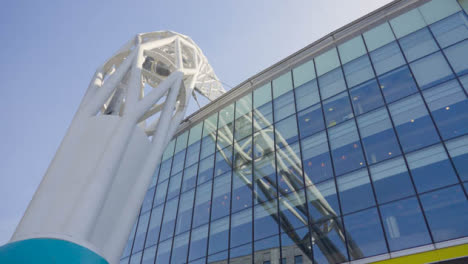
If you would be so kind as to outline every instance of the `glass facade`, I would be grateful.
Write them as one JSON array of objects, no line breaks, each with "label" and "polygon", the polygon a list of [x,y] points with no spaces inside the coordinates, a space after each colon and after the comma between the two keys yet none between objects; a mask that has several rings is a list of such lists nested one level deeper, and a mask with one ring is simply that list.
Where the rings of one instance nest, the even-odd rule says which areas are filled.
[{"label": "glass facade", "polygon": [[455,239],[468,237],[468,97],[468,16],[456,0],[434,0],[391,19],[324,52],[248,93],[173,139],[166,150],[146,195],[140,213],[122,256],[121,263],[175,263],[217,263],[261,264],[274,263],[341,263]]}]

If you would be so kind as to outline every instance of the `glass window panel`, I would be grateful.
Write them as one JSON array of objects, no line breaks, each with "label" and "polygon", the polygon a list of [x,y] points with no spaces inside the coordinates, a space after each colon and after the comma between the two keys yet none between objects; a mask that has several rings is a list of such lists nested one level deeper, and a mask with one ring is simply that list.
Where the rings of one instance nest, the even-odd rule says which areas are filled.
[{"label": "glass window panel", "polygon": [[298,87],[308,82],[316,77],[315,73],[315,69],[313,60],[311,60],[293,69],[293,73],[294,85],[296,87]]},{"label": "glass window panel", "polygon": [[296,106],[298,111],[299,111],[308,107],[312,105],[320,102],[320,100],[318,90],[317,80],[315,79],[313,80],[308,82],[302,85],[295,88]]},{"label": "glass window panel", "polygon": [[191,191],[185,193],[181,195],[179,205],[177,217],[176,230],[176,234],[179,234],[189,230],[191,225],[192,216],[192,212],[194,199],[194,195],[195,191],[191,189]]},{"label": "glass window panel", "polygon": [[466,13],[468,9],[468,0],[458,0],[458,2],[464,10]]},{"label": "glass window panel", "polygon": [[360,131],[360,133],[368,163],[371,164],[397,156],[401,154],[398,142],[396,137],[388,114],[386,108],[380,108],[380,109],[358,117],[357,121]]},{"label": "glass window panel", "polygon": [[161,167],[159,174],[159,182],[161,182],[169,178],[172,163],[172,159],[165,160],[167,161],[162,162]]},{"label": "glass window panel", "polygon": [[467,73],[468,73],[468,40],[466,40],[458,44],[448,48],[444,51],[450,64],[454,70],[457,75],[463,75]]},{"label": "glass window panel", "polygon": [[359,36],[353,38],[349,40],[338,46],[338,49],[340,54],[341,62],[344,64],[357,58],[367,53],[366,49],[362,38],[360,34]]},{"label": "glass window panel", "polygon": [[339,126],[331,128],[329,131],[330,143],[335,171],[336,175],[340,175],[345,173],[365,166],[365,162],[361,147],[357,130],[354,121],[349,121]]},{"label": "glass window panel", "polygon": [[252,246],[250,242],[249,244],[245,245],[235,248],[231,248],[230,251],[230,258],[229,263],[232,264],[239,264],[252,263]]},{"label": "glass window panel", "polygon": [[271,84],[269,83],[266,84],[258,88],[253,91],[253,104],[254,108],[257,108],[266,104],[267,103],[272,101],[272,97]]},{"label": "glass window panel", "polygon": [[139,252],[131,256],[129,264],[140,264],[142,255],[142,252]]},{"label": "glass window panel", "polygon": [[209,252],[209,254],[210,254],[222,251],[228,249],[229,235],[229,217],[225,217],[225,218],[212,222],[210,226]]},{"label": "glass window panel", "polygon": [[464,136],[459,138],[448,141],[446,144],[448,151],[460,178],[464,181],[468,181],[468,136]]},{"label": "glass window panel", "polygon": [[234,110],[234,104],[232,104],[219,111],[219,116],[218,133],[217,144],[219,148],[223,148],[228,146],[232,144],[233,140],[233,132]]},{"label": "glass window panel", "polygon": [[231,215],[230,244],[231,248],[248,243],[252,241],[252,209],[247,209]]},{"label": "glass window panel", "polygon": [[254,134],[254,158],[258,158],[271,152],[275,149],[274,144],[274,128],[275,127],[271,126],[269,127],[264,129]]},{"label": "glass window panel", "polygon": [[209,221],[209,217],[211,204],[211,196],[212,182],[210,181],[197,187],[193,217],[193,224],[192,222],[193,227],[196,227],[206,223]]},{"label": "glass window panel", "polygon": [[275,122],[277,122],[295,113],[295,106],[293,90],[288,92],[279,97],[274,100],[274,118]]},{"label": "glass window panel", "polygon": [[154,172],[150,186],[151,187],[155,187],[157,183],[159,175],[160,164],[158,161],[158,164]]},{"label": "glass window panel", "polygon": [[277,189],[275,157],[274,153],[272,153],[255,160],[254,171],[255,189],[254,187],[255,195],[255,202],[261,202],[269,200],[275,198],[277,195]]},{"label": "glass window panel", "polygon": [[238,140],[242,139],[252,134],[252,115],[249,111],[249,113],[242,116],[236,119],[235,124],[235,139]]},{"label": "glass window panel", "polygon": [[385,231],[391,252],[419,246],[425,245],[431,243],[431,239],[429,235],[421,209],[416,198],[410,198],[381,206],[381,213]]},{"label": "glass window panel", "polygon": [[176,175],[175,175],[170,178],[170,182],[169,184],[167,198],[168,200],[179,195],[180,191],[182,177],[182,173],[181,172]]},{"label": "glass window panel", "polygon": [[226,251],[218,253],[208,256],[207,263],[210,264],[227,264],[228,262],[228,251]]},{"label": "glass window panel", "polygon": [[129,257],[125,257],[127,258],[121,259],[119,263],[122,264],[128,264],[129,260]]},{"label": "glass window panel", "polygon": [[198,162],[199,159],[201,142],[199,141],[196,142],[188,147],[186,156],[185,165],[186,168],[195,163]]},{"label": "glass window panel", "polygon": [[145,239],[149,222],[150,212],[146,212],[148,213],[143,214],[139,217],[138,226],[137,228],[132,251],[134,253],[142,250],[144,246],[145,242]]},{"label": "glass window panel", "polygon": [[321,104],[316,105],[311,107],[298,113],[298,122],[301,139],[302,138],[309,136],[325,129],[323,118]]},{"label": "glass window panel", "polygon": [[235,112],[236,118],[251,112],[252,108],[252,93],[249,93],[237,101],[236,102],[236,108]]},{"label": "glass window panel", "polygon": [[166,240],[167,239],[173,236],[175,225],[176,216],[178,203],[178,199],[176,198],[166,202],[163,219],[160,236],[160,241]]},{"label": "glass window panel", "polygon": [[[136,231],[137,223],[138,223],[138,219],[136,219],[136,220],[131,231],[121,257],[127,257],[131,254],[131,250],[133,243]],[[148,243],[145,244],[148,245]]]},{"label": "glass window panel", "polygon": [[404,151],[407,152],[438,142],[439,138],[437,134],[431,119],[424,105],[420,95],[415,95],[390,105],[389,109],[396,128],[399,139]]},{"label": "glass window panel", "polygon": [[278,225],[278,207],[276,200],[259,204],[254,207],[254,236],[255,240],[261,239],[276,234],[278,234],[279,230]]},{"label": "glass window panel", "polygon": [[150,188],[146,193],[142,204],[141,211],[141,212],[145,212],[151,209],[152,207],[153,200],[154,196],[155,188]]},{"label": "glass window panel", "polygon": [[413,61],[424,56],[439,50],[437,44],[431,34],[427,27],[420,30],[405,37],[399,40],[403,51],[408,61]]},{"label": "glass window panel", "polygon": [[430,30],[431,29],[436,39],[442,48],[444,48],[455,43],[468,38],[468,22],[466,16],[462,11],[458,13],[453,15],[449,17],[430,26]]},{"label": "glass window panel", "polygon": [[156,206],[160,204],[164,203],[166,196],[168,185],[168,181],[166,180],[167,181],[158,184],[157,186],[153,204],[153,206]]},{"label": "glass window panel", "polygon": [[191,261],[190,260],[189,264],[205,264],[206,262],[206,258],[204,257],[197,260]]},{"label": "glass window panel", "polygon": [[279,208],[281,216],[280,223],[281,232],[291,231],[298,228],[304,227],[308,225],[308,218],[306,208],[306,204],[304,190],[302,190],[284,195],[281,195],[279,199]]},{"label": "glass window panel", "polygon": [[228,147],[226,148],[216,152],[215,174],[215,177],[223,174],[231,170],[232,164],[232,147]]},{"label": "glass window panel", "polygon": [[172,243],[172,239],[169,239],[159,244],[158,247],[156,261],[155,263],[158,264],[168,264],[170,260],[170,256]]},{"label": "glass window panel", "polygon": [[457,185],[452,187],[432,192],[427,194],[421,195],[420,199],[432,234],[435,241],[436,242],[468,236],[468,210],[468,201],[465,196],[461,186]]},{"label": "glass window panel", "polygon": [[[215,145],[216,139],[216,133],[213,133],[203,137],[201,144],[200,159],[200,160],[205,158],[211,155],[215,152],[216,144]],[[206,124],[206,119],[205,122]]]},{"label": "glass window panel", "polygon": [[297,141],[298,139],[298,133],[296,115],[293,115],[289,117],[282,120],[275,125],[276,135],[276,139],[278,147],[283,147],[293,143]]},{"label": "glass window panel", "polygon": [[208,234],[208,225],[205,225],[198,228],[192,230],[190,242],[190,246],[189,261],[197,259],[205,256],[206,254],[207,246],[208,238],[207,240]]},{"label": "glass window panel", "polygon": [[395,38],[389,25],[387,22],[384,23],[371,29],[363,34],[364,39],[366,43],[367,47],[369,51],[372,51],[385,45],[393,41]]},{"label": "glass window panel", "polygon": [[445,186],[456,183],[458,181],[452,166],[444,149],[439,143],[438,145],[427,148],[407,155],[408,164],[412,174],[418,192],[424,192]]},{"label": "glass window panel", "polygon": [[465,75],[459,78],[459,79],[462,84],[464,87],[466,93],[468,93],[468,75]]},{"label": "glass window panel", "polygon": [[418,9],[414,9],[407,12],[389,21],[397,38],[400,38],[411,33],[420,29],[426,26],[426,24]]},{"label": "glass window panel", "polygon": [[151,212],[151,216],[149,225],[147,233],[147,237],[146,240],[145,247],[148,247],[156,244],[158,240],[159,236],[162,217],[163,211],[163,205],[159,205],[161,206],[154,208]]},{"label": "glass window panel", "polygon": [[233,184],[232,191],[232,213],[252,206],[252,170],[251,166],[242,167],[234,170],[233,175],[232,186]]},{"label": "glass window panel", "polygon": [[173,138],[168,144],[163,154],[162,160],[164,161],[168,159],[173,156],[175,145],[175,141]]},{"label": "glass window panel", "polygon": [[363,82],[375,77],[368,55],[364,55],[359,58],[352,61],[348,63],[343,66],[348,87],[353,87]]},{"label": "glass window panel", "polygon": [[383,162],[370,167],[370,171],[377,198],[379,204],[413,195],[415,192],[403,158],[398,158]]},{"label": "glass window panel", "polygon": [[193,188],[196,186],[197,178],[197,174],[198,164],[194,164],[194,165],[185,169],[183,179],[182,188],[182,192],[184,192]]},{"label": "glass window panel", "polygon": [[398,67],[405,64],[405,60],[397,43],[395,41],[382,47],[370,53],[371,58],[377,75],[380,75]]},{"label": "glass window panel", "polygon": [[171,175],[173,175],[181,171],[184,167],[185,154],[186,150],[184,148],[184,150],[179,152],[175,155],[174,155],[172,168],[171,171]]},{"label": "glass window panel", "polygon": [[250,137],[245,138],[245,139],[238,141],[235,142],[233,162],[233,167],[237,168],[248,165],[251,165],[252,161],[252,151],[253,153],[252,144],[252,138]]},{"label": "glass window panel", "polygon": [[347,250],[345,243],[345,240],[343,236],[344,230],[342,222],[339,218],[334,218],[322,223],[313,225],[311,227],[311,232],[315,242],[313,245],[313,251],[314,255],[315,263],[342,263],[348,261]]},{"label": "glass window panel", "polygon": [[327,140],[326,133],[323,132],[316,135],[307,138],[302,140],[301,145],[302,149],[304,172],[304,176],[306,185],[317,183],[330,178],[333,177],[333,173],[331,165],[330,155]]},{"label": "glass window panel", "polygon": [[366,168],[361,170],[357,171],[337,178],[338,189],[340,194],[340,198],[343,214],[353,212],[362,209],[367,208],[375,204],[372,187],[369,178]]},{"label": "glass window panel", "polygon": [[211,217],[212,220],[228,215],[230,210],[230,204],[231,196],[230,198],[231,186],[231,171],[219,177],[215,178],[214,182],[213,193],[213,199]]},{"label": "glass window panel", "polygon": [[174,240],[172,252],[171,263],[173,264],[177,264],[186,263],[187,254],[188,252],[189,232],[185,233],[175,237]]},{"label": "glass window panel", "polygon": [[291,72],[287,72],[273,80],[272,84],[273,88],[273,98],[277,98],[282,95],[289,92],[293,89],[292,81]]},{"label": "glass window panel", "polygon": [[349,99],[347,91],[340,94],[324,101],[323,105],[324,109],[325,119],[328,127],[332,127],[349,119],[353,118],[353,115]]},{"label": "glass window panel", "polygon": [[[309,229],[306,227],[287,232],[281,234],[281,248],[283,260],[287,260],[282,263],[290,264],[297,263],[312,264],[313,255],[312,254],[312,245],[310,241],[310,236]],[[292,262],[293,259],[296,262]]]},{"label": "glass window panel", "polygon": [[434,54],[414,62],[410,64],[412,70],[416,80],[419,85],[421,89],[426,89],[433,86],[441,83],[453,78],[453,74],[448,64],[443,56],[440,52]]},{"label": "glass window panel", "polygon": [[154,264],[154,261],[156,253],[156,246],[153,246],[153,247],[145,249],[143,253],[142,261],[141,264]]},{"label": "glass window panel", "polygon": [[379,77],[380,87],[382,90],[387,103],[390,103],[414,93],[418,91],[416,84],[408,67],[404,66],[390,72]]},{"label": "glass window panel", "polygon": [[427,24],[431,24],[461,10],[461,9],[456,0],[433,0],[423,5],[418,8],[422,14]]},{"label": "glass window panel", "polygon": [[207,158],[203,160],[200,161],[198,172],[198,184],[200,184],[209,180],[213,178],[214,166],[214,159],[215,155],[212,155]]},{"label": "glass window panel", "polygon": [[198,123],[190,129],[190,131],[188,139],[188,144],[189,146],[193,144],[201,139],[202,133],[203,123]]},{"label": "glass window panel", "polygon": [[331,48],[331,49],[324,53],[319,55],[315,59],[318,77],[340,66],[340,62],[338,56],[338,54],[336,48]]},{"label": "glass window panel", "polygon": [[357,259],[381,254],[387,252],[387,250],[380,220],[376,208],[373,208],[353,214],[344,217],[344,223],[347,235],[348,250],[352,259]]},{"label": "glass window panel", "polygon": [[304,185],[303,181],[302,172],[300,149],[299,143],[296,143],[288,147],[278,150],[276,155],[277,161],[278,188],[278,192],[284,193],[291,192],[300,189],[302,189]]},{"label": "glass window panel", "polygon": [[308,204],[310,220],[311,223],[320,222],[340,215],[340,211],[337,193],[335,185],[335,181],[333,179],[317,184],[315,184],[306,187],[306,191],[307,197],[309,204]]},{"label": "glass window panel", "polygon": [[323,100],[343,91],[346,90],[346,85],[344,80],[343,73],[341,68],[338,68],[332,71],[331,71],[324,75],[319,77],[318,79],[320,87],[320,91],[322,99]]},{"label": "glass window panel", "polygon": [[254,130],[255,131],[257,131],[269,126],[274,123],[273,122],[273,107],[272,102],[269,102],[253,110]]},{"label": "glass window panel", "polygon": [[369,111],[377,108],[383,105],[384,103],[378,84],[374,78],[372,80],[357,86],[350,91],[351,101],[353,105],[354,110],[357,115],[365,113]]},{"label": "glass window panel", "polygon": [[229,124],[233,122],[234,118],[234,104],[231,104],[227,106],[220,110],[219,115],[219,121],[218,128],[220,128]]},{"label": "glass window panel", "polygon": [[270,262],[277,263],[275,259],[279,259],[280,255],[280,248],[279,237],[280,236],[277,235],[270,237],[264,239],[258,240],[254,242],[254,246],[255,250],[254,255],[254,263],[264,264],[267,263],[272,263]]},{"label": "glass window panel", "polygon": [[175,153],[177,153],[186,148],[187,144],[188,136],[188,130],[177,137],[175,148]]},{"label": "glass window panel", "polygon": [[468,101],[465,94],[456,80],[452,80],[430,89],[423,92],[423,96],[427,103],[441,135],[444,139],[448,139],[468,133]]}]

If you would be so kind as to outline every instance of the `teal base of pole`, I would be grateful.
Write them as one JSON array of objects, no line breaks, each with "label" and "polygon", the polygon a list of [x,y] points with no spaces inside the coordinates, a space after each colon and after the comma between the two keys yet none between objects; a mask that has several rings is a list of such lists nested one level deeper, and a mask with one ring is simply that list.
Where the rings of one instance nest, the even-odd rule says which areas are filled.
[{"label": "teal base of pole", "polygon": [[68,241],[56,239],[42,238],[35,239],[30,239],[9,243],[0,247],[0,264],[28,264],[32,263],[37,264],[86,264],[109,264],[106,260],[94,252],[84,247]]}]

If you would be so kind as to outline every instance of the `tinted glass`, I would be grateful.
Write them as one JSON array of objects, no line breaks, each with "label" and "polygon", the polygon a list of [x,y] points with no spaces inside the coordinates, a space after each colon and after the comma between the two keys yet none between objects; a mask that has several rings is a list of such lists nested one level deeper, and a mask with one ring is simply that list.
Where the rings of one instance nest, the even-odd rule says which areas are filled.
[{"label": "tinted glass", "polygon": [[432,35],[427,28],[424,28],[407,36],[406,36],[399,40],[403,51],[408,61],[413,61],[426,55],[434,52],[439,50],[437,44],[433,38]]},{"label": "tinted glass", "polygon": [[193,216],[193,227],[199,226],[208,222],[209,218],[210,211],[211,205],[211,196],[212,182],[208,182],[197,187],[196,194],[194,211]]},{"label": "tinted glass", "polygon": [[433,86],[453,78],[453,74],[448,64],[443,56],[440,52],[431,55],[423,58],[414,62],[410,64],[410,66],[415,78],[421,89],[426,89]]},{"label": "tinted glass", "polygon": [[303,139],[301,143],[303,160],[304,172],[305,184],[308,185],[315,183],[317,183],[330,178],[333,177],[333,173],[331,163],[329,150],[327,140],[326,133],[323,132],[316,135]]},{"label": "tinted glass", "polygon": [[326,100],[323,104],[326,123],[327,127],[331,127],[343,122],[353,117],[352,111],[347,92],[345,92]]},{"label": "tinted glass", "polygon": [[206,255],[208,236],[208,225],[207,225],[194,229],[193,229],[191,233],[190,246],[189,260],[194,260],[205,256]]},{"label": "tinted glass", "polygon": [[398,67],[404,64],[405,62],[404,58],[396,41],[386,45],[370,53],[370,56],[377,74],[380,75]]},{"label": "tinted glass", "polygon": [[322,76],[319,77],[319,83],[322,100],[330,97],[342,91],[346,90],[346,85],[343,76],[342,70],[341,68],[337,68],[337,69],[331,71]]},{"label": "tinted glass", "polygon": [[467,40],[463,41],[463,42],[448,48],[444,51],[450,64],[457,75],[463,75],[467,73],[468,73],[468,57],[467,53],[468,49],[468,42]]},{"label": "tinted glass", "polygon": [[390,72],[379,77],[380,87],[383,92],[385,98],[388,104],[390,103],[414,93],[417,92],[417,87],[412,75],[407,66],[402,67],[397,69]]},{"label": "tinted glass", "polygon": [[356,87],[350,90],[351,101],[356,115],[359,115],[382,106],[384,103],[378,84],[375,79],[373,79]]},{"label": "tinted glass", "polygon": [[354,86],[370,79],[374,77],[374,73],[368,56],[366,55],[347,63],[343,67],[348,87],[354,87]]},{"label": "tinted glass", "polygon": [[282,95],[274,100],[274,118],[275,122],[277,122],[289,116],[294,113],[295,113],[295,110],[294,95],[292,90]]},{"label": "tinted glass", "polygon": [[462,137],[448,141],[446,144],[449,154],[458,173],[458,174],[463,181],[468,181],[468,136],[464,136]]},{"label": "tinted glass", "polygon": [[300,136],[302,138],[309,136],[324,129],[325,128],[322,113],[322,109],[320,104],[316,104],[318,105],[313,106],[298,113],[298,121]]},{"label": "tinted glass", "polygon": [[366,168],[358,171],[338,177],[337,179],[338,189],[340,194],[340,198],[343,214],[353,212],[362,209],[367,208],[375,204],[372,187],[370,181]]},{"label": "tinted glass", "polygon": [[310,218],[310,223],[320,222],[334,217],[340,215],[340,211],[337,193],[334,180],[329,180],[324,182],[306,187],[307,198]]},{"label": "tinted glass", "polygon": [[313,80],[308,82],[296,88],[295,89],[296,102],[297,110],[299,111],[319,102],[320,100],[319,96],[318,89],[317,81],[315,79]]},{"label": "tinted glass", "polygon": [[439,43],[442,47],[446,47],[457,42],[462,40],[468,38],[468,24],[466,16],[462,11],[458,13],[453,15],[449,17],[431,25],[430,27],[435,37]]}]

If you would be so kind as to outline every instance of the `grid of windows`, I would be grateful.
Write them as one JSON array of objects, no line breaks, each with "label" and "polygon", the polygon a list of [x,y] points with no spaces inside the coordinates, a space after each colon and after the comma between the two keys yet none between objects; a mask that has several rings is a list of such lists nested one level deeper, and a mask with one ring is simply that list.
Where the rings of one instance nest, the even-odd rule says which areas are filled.
[{"label": "grid of windows", "polygon": [[339,263],[468,236],[468,100],[467,96],[468,62],[468,17],[456,1],[441,1],[435,0],[388,21],[324,53],[249,93],[174,139],[169,145],[146,196],[121,261],[125,263]]}]

